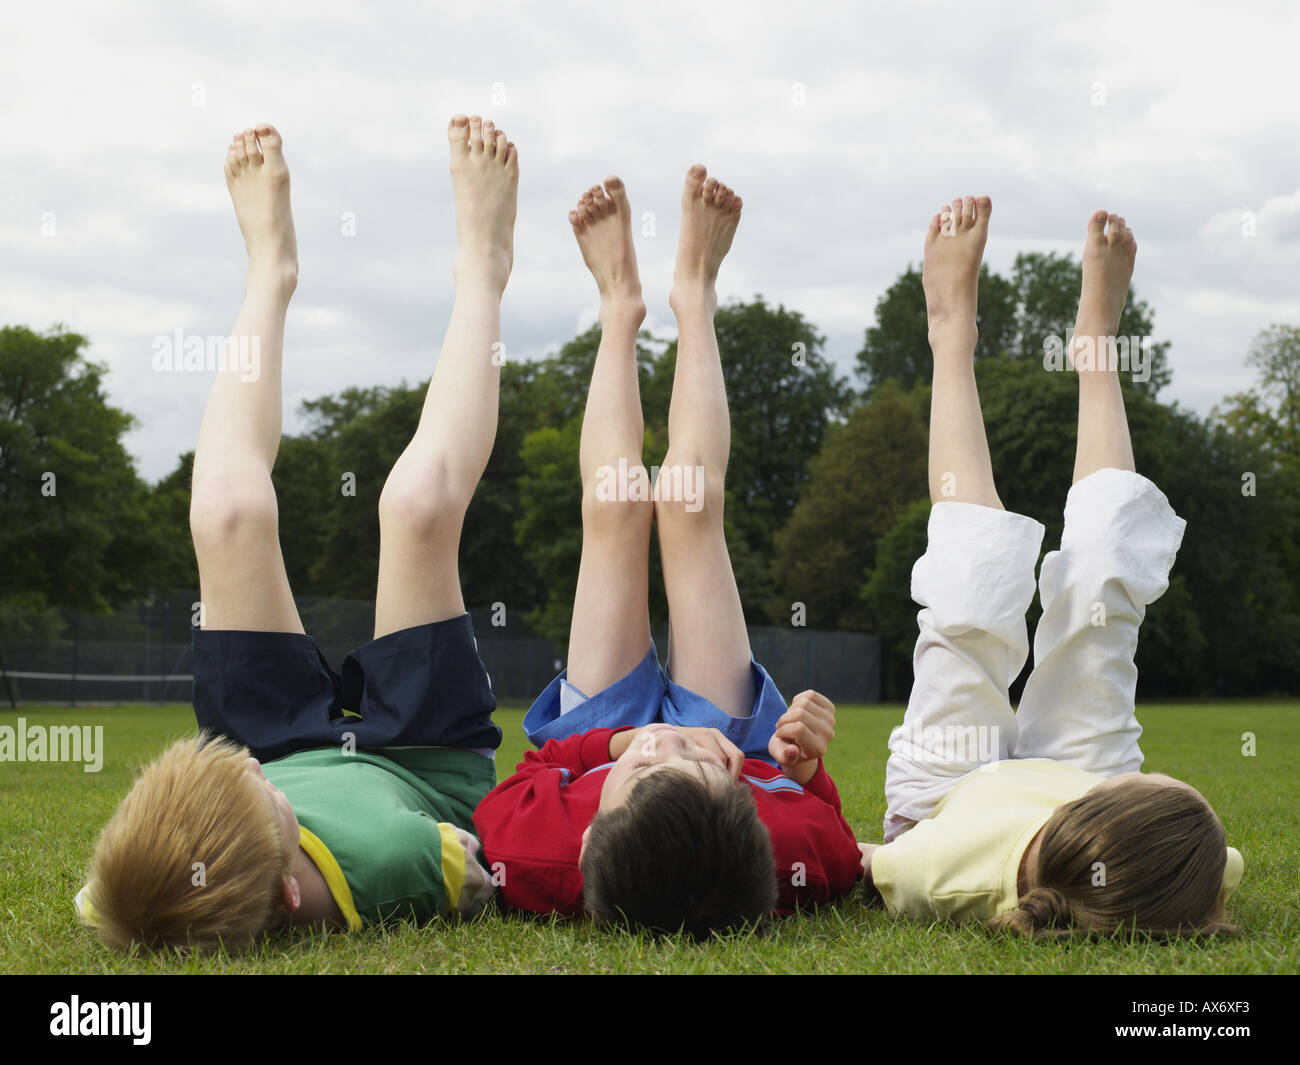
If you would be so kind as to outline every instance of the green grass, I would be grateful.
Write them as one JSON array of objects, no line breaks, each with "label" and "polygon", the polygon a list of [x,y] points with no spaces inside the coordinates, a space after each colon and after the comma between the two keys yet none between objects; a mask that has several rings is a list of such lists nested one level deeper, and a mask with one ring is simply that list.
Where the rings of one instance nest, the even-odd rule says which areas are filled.
[{"label": "green grass", "polygon": [[[815,913],[784,919],[766,937],[736,936],[705,943],[596,932],[590,925],[503,915],[492,907],[472,922],[396,926],[359,935],[279,932],[240,957],[161,958],[120,955],[105,949],[76,921],[71,899],[80,886],[99,829],[128,789],[136,769],[171,741],[193,731],[193,718],[188,706],[0,711],[0,725],[14,725],[20,715],[31,724],[104,724],[103,770],[95,775],[74,764],[0,762],[0,972],[110,973],[114,972],[345,973],[373,972],[646,973],[704,972],[859,973],[1295,973],[1300,967],[1295,856],[1300,838],[1297,765],[1300,760],[1300,703],[1255,701],[1146,705],[1142,710],[1147,769],[1188,779],[1208,797],[1225,823],[1229,839],[1246,857],[1246,878],[1230,909],[1243,934],[1217,943],[1079,942],[1042,944],[988,937],[979,927],[896,922],[855,896]],[[846,815],[863,840],[880,841],[886,736],[901,717],[901,707],[842,707],[828,765],[839,785]],[[499,772],[511,769],[525,748],[518,708],[497,712],[507,738],[498,756]],[[1242,733],[1256,735],[1256,756],[1242,756]]]}]

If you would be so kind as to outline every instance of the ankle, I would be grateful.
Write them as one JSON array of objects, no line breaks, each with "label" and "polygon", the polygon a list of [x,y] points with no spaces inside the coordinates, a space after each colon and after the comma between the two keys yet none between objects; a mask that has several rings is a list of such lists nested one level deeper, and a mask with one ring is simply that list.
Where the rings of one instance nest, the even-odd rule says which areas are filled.
[{"label": "ankle", "polygon": [[670,307],[679,318],[694,313],[705,313],[711,317],[716,312],[718,301],[715,287],[712,282],[699,279],[680,279],[675,277],[669,296]]},{"label": "ankle", "polygon": [[512,267],[509,255],[503,251],[483,252],[476,253],[460,251],[453,262],[453,280],[458,290],[465,288],[481,289],[492,292],[498,300],[504,292]]},{"label": "ankle", "polygon": [[246,295],[257,293],[267,294],[278,300],[287,304],[296,290],[298,279],[298,267],[295,261],[285,261],[278,259],[250,259],[246,277]]},{"label": "ankle", "polygon": [[603,328],[629,326],[634,329],[639,328],[646,316],[646,306],[639,289],[617,293],[602,293],[599,311],[599,319]]},{"label": "ankle", "polygon": [[978,328],[973,317],[966,315],[929,315],[927,337],[936,358],[940,357],[941,350],[944,354],[954,351],[960,351],[968,362],[972,356],[978,339]]}]

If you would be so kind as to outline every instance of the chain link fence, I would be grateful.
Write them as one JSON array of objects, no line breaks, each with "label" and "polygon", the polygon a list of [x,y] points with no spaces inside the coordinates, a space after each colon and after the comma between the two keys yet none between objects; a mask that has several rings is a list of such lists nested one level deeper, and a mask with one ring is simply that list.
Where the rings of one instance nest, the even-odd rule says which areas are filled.
[{"label": "chain link fence", "polygon": [[[184,703],[191,701],[191,624],[197,617],[197,592],[155,598],[106,615],[66,610],[46,619],[45,633],[0,642],[0,705]],[[812,687],[839,703],[877,702],[880,696],[880,645],[872,634],[755,626],[748,630],[755,659],[765,666],[786,698]],[[500,702],[529,704],[564,665],[562,647],[531,632],[519,619],[496,625],[491,610],[473,610],[472,615],[479,651]],[[322,597],[297,598],[301,621],[336,670],[347,653],[372,638],[373,602]],[[654,633],[661,659],[667,652],[667,629]]]}]

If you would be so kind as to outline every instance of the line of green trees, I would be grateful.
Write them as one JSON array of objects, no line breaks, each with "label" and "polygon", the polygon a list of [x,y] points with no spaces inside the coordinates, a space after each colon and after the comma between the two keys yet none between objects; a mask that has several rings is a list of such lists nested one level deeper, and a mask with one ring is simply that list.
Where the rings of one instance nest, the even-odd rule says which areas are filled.
[{"label": "line of green trees", "polygon": [[[908,688],[916,608],[909,596],[910,569],[925,543],[930,360],[920,274],[909,267],[880,298],[857,359],[856,381],[838,376],[824,354],[824,339],[800,313],[756,299],[721,307],[715,320],[732,411],[733,449],[728,477],[728,541],[748,618],[756,623],[876,632],[882,637],[886,697],[901,698]],[[1144,372],[1123,377],[1139,469],[1159,484],[1190,524],[1169,591],[1149,612],[1138,657],[1143,695],[1295,693],[1300,685],[1300,328],[1275,324],[1260,332],[1248,355],[1255,386],[1228,397],[1205,419],[1158,397],[1171,378],[1168,343],[1144,343]],[[141,482],[121,442],[133,421],[104,400],[103,368],[84,359],[82,336],[10,327],[0,333],[0,637],[40,638],[58,629],[52,606],[109,609],[147,593],[198,586],[186,522],[192,452],[155,486]],[[466,521],[460,566],[468,603],[499,604],[542,634],[565,641],[580,551],[578,442],[586,389],[600,335],[595,326],[550,357],[503,366],[499,431],[493,457]],[[1006,505],[1045,521],[1049,548],[1058,539],[1073,463],[1077,388],[1072,373],[1044,369],[1045,342],[1066,336],[1078,300],[1080,264],[1068,256],[1024,253],[1007,276],[982,270],[976,369],[1000,491]],[[386,473],[417,425],[425,385],[351,389],[304,403],[306,430],[283,439],[275,471],[286,567],[296,593],[366,598],[373,595],[378,543],[377,501]],[[662,460],[676,347],[646,334],[638,348],[648,464]],[[1153,310],[1133,294],[1120,325],[1122,336],[1152,338]],[[662,621],[667,609],[656,577],[651,611]]]}]

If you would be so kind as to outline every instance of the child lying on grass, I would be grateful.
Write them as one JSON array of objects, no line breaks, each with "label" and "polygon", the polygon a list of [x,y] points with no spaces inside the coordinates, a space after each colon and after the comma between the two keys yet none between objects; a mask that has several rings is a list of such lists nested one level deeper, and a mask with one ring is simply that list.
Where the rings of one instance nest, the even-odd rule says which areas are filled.
[{"label": "child lying on grass", "polygon": [[[602,333],[582,426],[583,542],[566,669],[533,704],[523,725],[538,746],[480,805],[474,819],[505,904],[540,913],[590,914],[599,921],[700,935],[757,922],[775,908],[829,900],[849,892],[861,875],[861,853],[821,759],[833,734],[834,706],[815,692],[804,692],[787,708],[768,674],[753,659],[723,528],[723,483],[730,450],[729,414],[713,318],[717,303],[715,279],[739,221],[742,200],[696,165],[687,174],[671,303],[680,329],[669,421],[669,449],[653,491],[642,461],[643,433],[635,344],[645,313],[631,233],[631,210],[623,182],[612,177],[587,192],[569,217],[586,263],[599,286]],[[652,644],[648,612],[648,562],[652,521],[657,524],[670,617],[667,672],[660,667]]]},{"label": "child lying on grass", "polygon": [[281,361],[286,310],[297,281],[297,254],[281,137],[270,125],[237,133],[226,155],[226,178],[249,255],[246,295],[233,332],[258,339],[260,364],[253,378],[236,367],[218,372],[200,429],[193,471],[191,526],[200,571],[202,623],[194,633],[194,708],[202,735],[178,742],[145,770],[101,835],[78,907],[106,943],[120,947],[238,947],[266,928],[289,923],[356,929],[369,922],[477,910],[494,890],[471,833],[473,808],[495,783],[493,755],[501,734],[490,718],[495,704],[461,596],[456,556],[464,513],[490,455],[497,419],[499,305],[511,267],[518,170],[516,147],[492,123],[456,115],[448,128],[459,240],[454,308],[418,428],[386,480],[379,506],[381,534],[374,640],[346,657],[341,676],[331,670],[299,619],[279,546],[277,505],[270,475],[281,432]]},{"label": "child lying on grass", "polygon": [[[933,216],[926,236],[923,277],[934,362],[929,469],[932,503],[927,550],[912,572],[912,595],[921,606],[913,686],[903,724],[891,734],[884,846],[867,848],[868,876],[891,913],[926,918],[977,918],[993,928],[1046,937],[1137,930],[1160,936],[1229,931],[1224,902],[1241,880],[1243,863],[1207,800],[1188,783],[1143,772],[1135,705],[1137,633],[1147,605],[1162,596],[1185,526],[1153,483],[1136,473],[1115,359],[1100,359],[1117,331],[1135,261],[1136,243],[1123,218],[1098,211],[1087,221],[1081,299],[1073,342],[1079,381],[1078,444],[1061,548],[1044,558],[1039,583],[1043,612],[1035,637],[1035,666],[1014,715],[1007,694],[1027,655],[1025,612],[1034,594],[1034,571],[1044,530],[1036,520],[1004,510],[995,488],[973,369],[977,280],[991,209],[989,198],[965,197]],[[980,765],[977,747],[994,751],[993,760]]]}]

